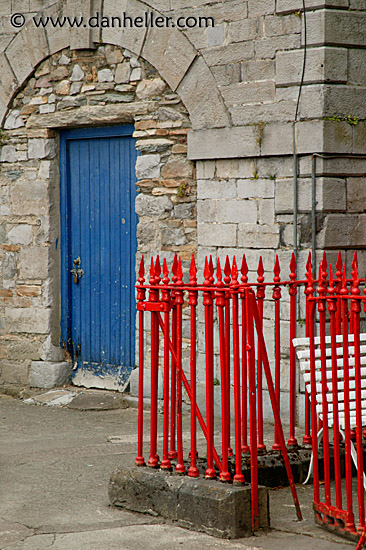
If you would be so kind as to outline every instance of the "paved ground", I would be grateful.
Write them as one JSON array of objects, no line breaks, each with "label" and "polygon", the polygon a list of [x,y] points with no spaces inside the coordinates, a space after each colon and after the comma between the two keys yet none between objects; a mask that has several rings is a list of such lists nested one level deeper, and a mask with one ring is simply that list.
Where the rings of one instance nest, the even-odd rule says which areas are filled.
[{"label": "paved ground", "polygon": [[[313,524],[311,507],[312,487],[297,487],[305,520],[296,522],[289,489],[271,491],[271,521],[273,529],[269,534],[233,541],[219,540],[200,533],[190,532],[165,523],[158,518],[130,513],[109,506],[107,490],[110,473],[118,466],[133,464],[135,454],[136,410],[132,408],[103,410],[101,394],[91,392],[89,396],[81,398],[73,405],[78,408],[40,406],[0,395],[0,549],[23,550],[143,550],[147,547],[151,550],[241,549],[254,550],[348,550],[356,546],[326,532]],[[108,397],[110,406],[113,399]]]}]

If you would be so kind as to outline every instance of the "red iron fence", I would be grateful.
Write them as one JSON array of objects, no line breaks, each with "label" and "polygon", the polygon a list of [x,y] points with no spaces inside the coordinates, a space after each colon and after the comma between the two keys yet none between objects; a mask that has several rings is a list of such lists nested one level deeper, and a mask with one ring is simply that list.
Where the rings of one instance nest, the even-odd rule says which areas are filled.
[{"label": "red iron fence", "polygon": [[[365,508],[364,496],[366,485],[364,470],[364,441],[366,434],[362,426],[366,426],[366,334],[362,312],[366,312],[366,289],[358,274],[357,253],[352,262],[352,278],[347,281],[345,265],[339,265],[334,279],[332,265],[328,271],[325,255],[319,267],[319,280],[315,282],[309,269],[307,273],[307,326],[309,338],[303,340],[304,375],[311,398],[314,503],[315,521],[328,529],[355,539],[361,535],[357,549],[362,547],[366,539]],[[323,483],[321,483],[318,458],[321,451],[324,466]],[[359,288],[362,283],[363,291]],[[322,433],[316,431],[320,428]]]},{"label": "red iron fence", "polygon": [[[151,384],[150,448],[147,465],[154,468],[170,469],[174,466],[175,472],[193,477],[200,475],[197,465],[197,424],[199,424],[206,439],[206,462],[205,477],[211,479],[218,477],[223,482],[245,483],[242,468],[242,454],[250,451],[253,531],[258,527],[258,482],[257,459],[258,450],[265,450],[263,435],[263,381],[265,381],[270,400],[275,423],[273,448],[282,452],[298,516],[301,515],[287,452],[280,415],[280,349],[281,327],[280,303],[283,287],[288,286],[292,319],[290,323],[290,337],[295,337],[296,295],[300,282],[296,280],[296,264],[292,256],[290,281],[281,281],[278,257],[274,267],[274,281],[265,283],[262,259],[259,264],[257,283],[248,284],[248,268],[243,255],[240,276],[235,257],[230,265],[228,257],[222,272],[219,259],[216,268],[216,281],[212,258],[205,260],[204,281],[198,285],[196,264],[193,257],[190,267],[188,283],[184,283],[181,260],[175,257],[171,277],[165,259],[161,268],[159,258],[151,259],[150,278],[146,285],[144,263],[141,259],[137,289],[137,306],[139,321],[139,409],[137,466],[145,465],[143,423],[144,365],[148,349]],[[274,385],[263,333],[263,304],[268,286],[275,304],[275,324],[276,344]],[[205,415],[201,413],[197,400],[197,323],[199,308],[203,308],[205,373]],[[290,396],[291,419],[289,445],[296,445],[295,432],[295,357],[293,348],[290,357],[290,376],[294,392]],[[161,460],[158,454],[158,389],[159,367],[163,369],[163,415]],[[190,446],[186,451],[183,446],[183,387],[190,401]],[[214,329],[215,321],[218,329],[219,370],[216,374],[221,388],[221,404],[215,407],[215,364]],[[189,372],[183,369],[183,312],[189,320]],[[222,417],[219,441],[214,441],[215,423],[218,415]],[[150,328],[150,350],[147,346],[145,324],[147,314]],[[235,461],[235,471],[232,476],[229,470],[229,457],[233,453]],[[234,435],[230,429],[230,419],[234,418]],[[183,456],[189,457],[188,469]]]}]

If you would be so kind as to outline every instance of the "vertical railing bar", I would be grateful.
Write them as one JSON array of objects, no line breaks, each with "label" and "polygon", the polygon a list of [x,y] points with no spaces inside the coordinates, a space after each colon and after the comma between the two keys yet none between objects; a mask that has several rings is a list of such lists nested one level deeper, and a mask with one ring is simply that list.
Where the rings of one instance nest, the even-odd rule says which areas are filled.
[{"label": "vertical railing bar", "polygon": [[178,262],[177,277],[175,290],[176,298],[177,320],[177,374],[176,378],[177,386],[177,400],[176,404],[177,414],[177,463],[175,469],[176,472],[183,475],[186,471],[183,456],[183,434],[182,401],[183,397],[182,392],[182,307],[184,302],[183,295],[183,291],[178,287],[183,285],[182,276],[183,278],[181,263],[181,259],[179,258]]},{"label": "vertical railing bar", "polygon": [[[253,312],[253,305],[246,290],[246,322],[248,333],[248,341],[247,345],[249,374],[249,398],[250,420],[250,446],[251,468],[251,490],[252,512],[252,530],[257,531],[259,524],[258,484],[258,455],[257,434],[256,401],[255,374],[255,350]],[[257,310],[258,316],[259,330],[261,330],[261,320],[259,310]],[[263,346],[263,344],[258,337],[258,346]],[[258,367],[262,368],[262,365],[257,363]]]},{"label": "vertical railing bar", "polygon": [[[139,370],[138,393],[138,450],[135,462],[136,466],[145,466],[146,464],[143,455],[143,433],[144,431],[143,426],[144,394],[144,315],[144,311],[140,309],[138,314],[139,320]],[[144,276],[145,272],[144,265],[144,259],[142,255],[139,270],[139,276],[137,288],[137,300],[138,304],[142,304],[144,302],[146,295],[146,291],[143,285],[145,281]]]},{"label": "vertical railing bar", "polygon": [[196,348],[197,342],[196,311],[198,300],[198,292],[194,289],[197,285],[196,275],[197,271],[193,255],[190,270],[190,286],[193,288],[189,290],[190,320],[190,342],[191,348],[190,359],[191,391],[191,447],[190,456],[191,462],[188,471],[188,476],[194,478],[199,476],[199,472],[196,464],[197,458],[197,427],[196,423],[197,415],[196,388]]},{"label": "vertical railing bar", "polygon": [[[347,300],[343,298],[342,311],[343,347],[344,390],[344,418],[345,424],[344,428],[345,434],[345,462],[346,484],[347,508],[347,519],[345,528],[348,532],[355,533],[355,525],[353,509],[352,482],[352,469],[351,446],[350,410],[349,394],[350,390],[349,379],[349,362],[348,349],[349,345],[348,330],[348,313]],[[340,292],[341,296],[347,295],[348,292],[345,281],[345,268],[343,268],[343,280],[342,287]]]},{"label": "vertical railing bar", "polygon": [[[280,281],[280,268],[277,254],[274,269],[274,281],[275,285],[273,288],[273,298],[275,302],[275,391],[279,411],[281,407],[280,403],[281,393],[281,327],[280,302],[282,294],[281,288],[278,284]],[[271,450],[279,451],[281,449],[279,441],[278,427],[275,421],[274,439],[274,443]]]},{"label": "vertical railing bar", "polygon": [[290,428],[289,426],[290,432],[288,442],[288,446],[293,447],[297,447],[297,440],[295,436],[296,406],[296,358],[295,349],[293,345],[293,340],[296,336],[296,311],[297,299],[296,268],[297,267],[294,253],[293,252],[290,263],[290,276],[291,284],[289,285],[290,305]]}]

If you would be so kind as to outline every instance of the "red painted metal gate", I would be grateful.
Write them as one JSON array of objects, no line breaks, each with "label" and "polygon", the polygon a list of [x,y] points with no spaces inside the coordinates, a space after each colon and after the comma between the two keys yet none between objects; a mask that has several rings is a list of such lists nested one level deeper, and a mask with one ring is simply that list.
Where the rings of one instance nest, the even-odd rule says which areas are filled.
[{"label": "red painted metal gate", "polygon": [[[312,441],[314,464],[313,476],[315,521],[330,530],[356,540],[360,537],[357,549],[362,547],[366,538],[365,509],[364,443],[366,432],[362,430],[366,423],[366,345],[365,316],[361,313],[366,311],[366,293],[365,280],[359,278],[356,252],[352,264],[351,278],[347,280],[345,266],[338,255],[337,270],[334,278],[332,266],[328,267],[325,253],[319,268],[319,280],[314,282],[310,264],[307,274],[307,323],[308,337],[303,355],[305,360],[304,377],[311,397]],[[317,437],[319,428],[322,432],[322,441]],[[323,464],[323,476],[318,469]],[[361,295],[360,283],[364,287]],[[309,366],[306,371],[306,360]]]},{"label": "red painted metal gate", "polygon": [[[154,468],[173,469],[178,473],[196,477],[200,474],[197,465],[197,420],[206,439],[206,461],[205,478],[212,479],[218,478],[224,482],[246,483],[242,471],[242,453],[250,452],[251,464],[252,526],[255,531],[258,527],[258,479],[257,462],[258,444],[263,447],[262,370],[265,376],[275,422],[275,449],[281,449],[298,517],[302,518],[287,452],[280,415],[279,400],[279,342],[277,347],[276,388],[273,383],[262,327],[264,290],[263,266],[259,269],[257,296],[247,281],[248,270],[244,255],[241,267],[241,282],[235,256],[231,265],[227,258],[223,274],[218,260],[215,279],[212,259],[206,259],[203,284],[197,284],[197,268],[192,257],[189,284],[184,284],[181,260],[175,257],[170,281],[168,267],[164,259],[162,274],[159,257],[151,263],[149,284],[145,283],[144,259],[141,260],[137,290],[137,305],[139,321],[139,391],[138,454],[136,461],[137,466],[145,465],[143,450],[144,440],[143,417],[144,363],[150,363],[151,386],[150,447],[147,465]],[[204,320],[205,390],[205,415],[201,413],[197,400],[197,318],[200,314]],[[184,390],[190,403],[190,449],[184,449],[182,407]],[[158,388],[159,368],[163,368],[163,404],[162,449],[158,449]],[[221,430],[219,441],[215,440],[215,411],[214,386],[217,377],[221,387]],[[273,294],[276,305],[276,322],[280,322],[279,301],[281,296],[278,258],[274,269],[275,275]],[[184,338],[189,354],[189,369],[183,369],[183,322],[189,322],[189,337]],[[220,334],[216,346],[219,358],[215,373],[214,318]],[[292,261],[292,295],[296,296],[295,265]],[[228,462],[231,454],[235,456],[235,470],[231,476]],[[234,438],[230,433],[230,417],[235,421]],[[233,386],[233,399],[230,398],[230,386]],[[291,434],[294,440],[294,421]],[[148,320],[149,330],[144,330]],[[295,358],[292,351],[293,367]]]}]

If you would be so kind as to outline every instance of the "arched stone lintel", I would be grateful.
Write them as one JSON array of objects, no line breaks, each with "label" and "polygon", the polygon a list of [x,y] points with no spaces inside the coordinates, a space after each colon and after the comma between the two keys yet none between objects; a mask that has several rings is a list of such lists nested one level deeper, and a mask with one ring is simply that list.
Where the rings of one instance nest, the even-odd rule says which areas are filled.
[{"label": "arched stone lintel", "polygon": [[[101,30],[101,39],[103,43],[113,44],[129,50],[152,64],[173,91],[177,92],[189,113],[193,129],[216,128],[231,126],[230,117],[214,78],[206,63],[184,34],[176,28],[143,28],[139,29],[127,28],[105,28]],[[29,21],[17,34],[0,56],[0,71],[3,77],[0,86],[0,124],[4,120],[11,102],[15,94],[44,59],[65,48],[78,49],[88,49],[93,46],[96,37],[90,29],[46,26],[36,28]],[[157,11],[138,0],[104,0],[104,8],[103,15],[111,16],[125,12],[133,17],[140,16],[147,11],[160,15]],[[41,12],[43,16],[62,17],[71,13],[74,17],[81,10],[79,0],[68,0],[66,6],[61,0]],[[90,12],[91,0],[83,0],[83,14]]]}]

